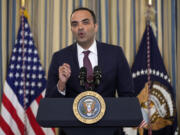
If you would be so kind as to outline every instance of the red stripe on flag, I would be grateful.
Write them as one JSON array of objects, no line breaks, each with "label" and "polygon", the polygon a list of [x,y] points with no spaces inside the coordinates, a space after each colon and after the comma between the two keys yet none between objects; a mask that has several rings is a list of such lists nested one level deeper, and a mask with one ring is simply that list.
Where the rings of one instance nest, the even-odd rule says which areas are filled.
[{"label": "red stripe on flag", "polygon": [[8,111],[12,117],[15,121],[18,127],[18,129],[19,129],[21,134],[23,135],[24,133],[24,124],[23,123],[17,114],[17,113],[16,109],[19,109],[17,108],[15,109],[11,102],[6,96],[4,93],[3,96],[2,102],[4,106]]},{"label": "red stripe on flag", "polygon": [[147,126],[147,122],[146,124],[145,120],[143,120],[138,127],[141,128],[143,128]]},{"label": "red stripe on flag", "polygon": [[37,122],[33,114],[33,111],[32,113],[30,106],[26,111],[29,121],[34,131],[37,135],[45,135],[45,134],[42,129]]},{"label": "red stripe on flag", "polygon": [[51,128],[53,131],[55,134],[55,128]]},{"label": "red stripe on flag", "polygon": [[10,135],[14,135],[14,134],[9,126],[6,122],[2,117],[0,114],[0,125],[5,134]]},{"label": "red stripe on flag", "polygon": [[42,94],[40,94],[39,97],[36,98],[36,100],[38,103],[39,104],[41,99],[43,98]]}]

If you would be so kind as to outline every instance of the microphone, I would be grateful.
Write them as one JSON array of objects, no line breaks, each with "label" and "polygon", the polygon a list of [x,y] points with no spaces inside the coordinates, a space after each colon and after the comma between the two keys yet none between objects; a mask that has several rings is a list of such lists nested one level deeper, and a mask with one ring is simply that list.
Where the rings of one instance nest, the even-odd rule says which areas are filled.
[{"label": "microphone", "polygon": [[102,73],[99,67],[100,66],[95,66],[94,69],[94,74],[93,72],[94,78],[94,83],[96,86],[100,84],[100,81],[102,77]]},{"label": "microphone", "polygon": [[80,86],[85,86],[86,79],[87,75],[87,69],[84,67],[82,67],[81,69],[80,67],[80,71],[78,77],[80,80]]}]

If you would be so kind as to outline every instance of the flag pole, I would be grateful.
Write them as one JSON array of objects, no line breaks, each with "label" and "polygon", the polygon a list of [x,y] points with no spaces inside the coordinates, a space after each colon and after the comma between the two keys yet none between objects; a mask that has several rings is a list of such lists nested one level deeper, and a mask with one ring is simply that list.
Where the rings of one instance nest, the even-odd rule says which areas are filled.
[{"label": "flag pole", "polygon": [[150,35],[149,31],[151,18],[152,2],[152,0],[148,0],[147,14],[146,18],[147,16],[146,20],[147,30],[147,38],[146,42],[147,48],[147,72],[148,88],[148,135],[152,135],[151,118],[150,120],[151,116],[150,107],[151,101],[150,97],[151,85],[151,74],[150,76],[151,72],[151,58],[150,60],[151,56],[150,41]]},{"label": "flag pole", "polygon": [[[25,63],[24,58],[25,55],[24,50],[25,46],[24,48],[25,45],[24,40],[25,40],[25,36],[24,23],[24,18],[25,4],[25,0],[21,0],[21,13],[22,19],[21,17],[22,32],[22,42],[23,54],[22,58],[23,56],[23,66],[24,68],[25,67]],[[23,67],[23,74],[24,74],[23,81],[23,85],[24,83],[23,88],[23,101],[24,115],[24,135],[26,135],[27,131],[26,133],[26,125],[27,121],[26,116],[26,108],[27,110],[26,101],[26,83],[25,74],[25,70]]]}]

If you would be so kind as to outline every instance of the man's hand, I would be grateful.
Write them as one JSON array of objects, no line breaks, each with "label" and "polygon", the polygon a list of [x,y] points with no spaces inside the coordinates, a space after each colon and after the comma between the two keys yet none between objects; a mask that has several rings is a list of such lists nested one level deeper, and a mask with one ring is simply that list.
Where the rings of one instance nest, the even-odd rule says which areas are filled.
[{"label": "man's hand", "polygon": [[58,89],[63,92],[65,89],[66,83],[69,78],[71,74],[71,68],[69,64],[65,63],[63,65],[59,67],[59,78],[58,85]]}]

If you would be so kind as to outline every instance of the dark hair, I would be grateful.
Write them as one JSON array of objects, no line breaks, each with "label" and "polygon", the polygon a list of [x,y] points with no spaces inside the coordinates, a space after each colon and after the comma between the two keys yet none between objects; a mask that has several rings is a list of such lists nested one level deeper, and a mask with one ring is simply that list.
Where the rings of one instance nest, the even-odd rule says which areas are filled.
[{"label": "dark hair", "polygon": [[93,17],[93,21],[95,25],[97,23],[96,16],[94,12],[94,11],[91,10],[91,9],[84,7],[80,7],[75,9],[74,9],[71,15],[72,18],[72,14],[77,11],[84,10],[88,11],[91,15]]}]

